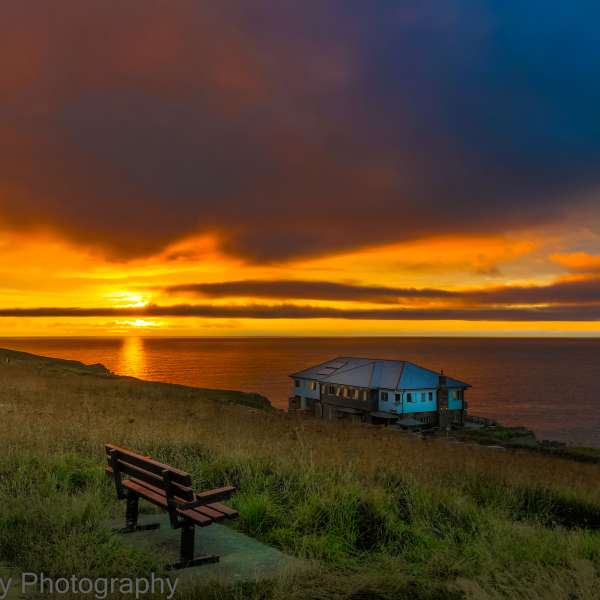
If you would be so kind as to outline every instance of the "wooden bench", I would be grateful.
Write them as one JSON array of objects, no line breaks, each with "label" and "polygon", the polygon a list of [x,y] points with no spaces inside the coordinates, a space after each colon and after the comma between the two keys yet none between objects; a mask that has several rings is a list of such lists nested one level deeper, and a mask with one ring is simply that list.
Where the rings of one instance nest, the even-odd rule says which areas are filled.
[{"label": "wooden bench", "polygon": [[[153,460],[149,456],[145,457],[110,444],[105,445],[108,463],[107,474],[115,480],[118,499],[126,499],[126,526],[121,532],[127,533],[160,528],[160,523],[138,525],[138,503],[140,497],[168,511],[172,529],[181,529],[180,560],[167,565],[167,569],[178,569],[218,562],[220,557],[214,555],[194,556],[195,525],[203,527],[229,519],[234,519],[240,516],[238,512],[219,503],[220,500],[228,499],[235,492],[235,488],[231,486],[196,494],[191,490],[191,478],[189,474]],[[123,474],[128,475],[130,479],[122,479]]]}]

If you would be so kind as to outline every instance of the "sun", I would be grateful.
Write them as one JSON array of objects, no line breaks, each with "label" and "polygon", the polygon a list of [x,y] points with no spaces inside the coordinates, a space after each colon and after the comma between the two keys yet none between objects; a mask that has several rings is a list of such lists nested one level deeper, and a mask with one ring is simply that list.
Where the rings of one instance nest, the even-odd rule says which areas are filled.
[{"label": "sun", "polygon": [[119,308],[130,307],[141,307],[146,306],[149,302],[150,295],[148,294],[125,292],[113,292],[103,295],[106,297],[111,299],[115,302],[114,306]]}]

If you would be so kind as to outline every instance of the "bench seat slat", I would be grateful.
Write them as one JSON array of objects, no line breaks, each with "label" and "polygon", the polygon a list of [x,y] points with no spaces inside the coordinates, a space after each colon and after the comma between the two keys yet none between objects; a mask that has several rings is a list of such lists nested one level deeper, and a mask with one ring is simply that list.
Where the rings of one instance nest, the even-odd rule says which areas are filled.
[{"label": "bench seat slat", "polygon": [[162,477],[162,469],[168,469],[171,473],[172,482],[176,483],[184,487],[191,487],[191,476],[187,473],[169,466],[118,447],[111,444],[106,444],[105,449],[107,456],[110,457],[110,451],[114,449],[118,450],[120,459],[136,467]]},{"label": "bench seat slat", "polygon": [[[239,516],[239,512],[216,502],[208,505],[191,509],[205,515],[210,516],[217,522],[221,522],[224,518],[235,519]],[[147,484],[134,478],[135,479],[128,480],[140,486],[141,486],[155,494],[159,495],[163,498],[166,498],[165,492]],[[218,494],[225,493],[231,495],[232,491],[236,489],[231,486],[226,488],[221,488],[213,491],[220,493]],[[212,512],[205,512],[204,508],[208,509]],[[217,517],[221,520],[216,521]]]},{"label": "bench seat slat", "polygon": [[[153,492],[142,486],[129,480],[123,480],[123,486],[155,505],[163,508],[168,509],[166,497]],[[192,510],[180,511],[182,510],[177,509],[178,515],[183,516],[193,521],[201,527],[212,525],[213,519],[205,515],[199,514]]]},{"label": "bench seat slat", "polygon": [[[141,481],[161,490],[165,491],[165,483],[163,478],[127,463],[119,459],[118,464],[119,470],[124,473]],[[194,500],[194,494],[190,487],[183,487],[175,483],[173,483],[174,492],[178,497],[183,498],[186,502],[190,502]],[[109,457],[108,461],[110,466],[112,467]]]},{"label": "bench seat slat", "polygon": [[123,480],[123,486],[128,489],[138,494],[145,499],[151,503],[161,508],[167,509],[168,505],[165,497],[150,491],[137,484],[136,484],[129,480]]},{"label": "bench seat slat", "polygon": [[[227,486],[227,487],[209,491],[202,494],[196,494],[196,499],[202,502],[202,505],[190,510],[197,510],[205,506],[211,509],[227,516],[227,518],[233,519],[240,515],[238,512],[217,502],[210,502],[218,498],[223,499],[229,498],[235,490],[235,487],[231,486]],[[162,496],[166,496],[164,491],[149,485],[142,481],[133,478],[130,480]],[[176,501],[182,499],[175,497]]]},{"label": "bench seat slat", "polygon": [[197,507],[191,510],[208,517],[211,518],[214,522],[219,523],[223,522],[225,520],[226,516],[222,513],[207,507]]},{"label": "bench seat slat", "polygon": [[218,502],[207,505],[207,507],[222,513],[229,519],[233,520],[239,517],[239,512]]},{"label": "bench seat slat", "polygon": [[[162,490],[144,482],[136,478],[133,477],[129,480],[131,481],[161,496],[166,498],[166,493]],[[178,496],[174,496],[175,501],[182,504],[186,503],[188,501]]]},{"label": "bench seat slat", "polygon": [[[136,484],[141,486],[158,495],[166,499],[166,493],[162,490],[156,487],[135,478],[132,478],[128,480],[122,480],[123,484],[126,481],[131,481]],[[181,498],[182,497],[174,496],[175,501],[180,504],[186,504],[188,501]],[[109,467],[105,469],[106,474],[113,478],[114,478],[113,468]]]}]

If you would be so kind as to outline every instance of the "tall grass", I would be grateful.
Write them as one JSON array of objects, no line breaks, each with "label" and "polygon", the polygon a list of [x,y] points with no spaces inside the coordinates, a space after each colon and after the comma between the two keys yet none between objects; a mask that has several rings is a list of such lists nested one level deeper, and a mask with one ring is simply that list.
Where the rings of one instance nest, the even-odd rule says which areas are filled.
[{"label": "tall grass", "polygon": [[109,442],[143,453],[191,473],[197,491],[232,484],[239,490],[230,503],[242,516],[231,526],[304,561],[307,567],[264,582],[181,590],[182,597],[240,598],[477,598],[600,598],[600,466],[572,462],[535,454],[497,453],[485,449],[420,440],[383,429],[356,424],[300,419],[286,414],[258,412],[227,404],[231,398],[175,386],[99,376],[86,377],[60,370],[49,371],[12,363],[0,366],[0,563],[9,563],[11,570],[98,577],[103,574],[141,576],[162,569],[152,555],[124,546],[102,523],[125,513],[108,478],[104,478],[104,443]]}]

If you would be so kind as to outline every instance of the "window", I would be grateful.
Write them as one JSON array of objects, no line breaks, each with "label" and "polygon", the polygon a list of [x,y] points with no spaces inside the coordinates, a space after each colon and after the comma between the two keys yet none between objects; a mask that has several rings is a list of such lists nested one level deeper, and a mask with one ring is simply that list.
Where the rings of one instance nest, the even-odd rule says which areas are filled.
[{"label": "window", "polygon": [[433,392],[429,392],[428,394],[428,398],[431,403],[433,400]]},{"label": "window", "polygon": [[300,387],[300,382],[299,380],[295,380],[294,382],[294,386],[298,388]]},{"label": "window", "polygon": [[328,394],[331,395],[335,395],[335,387],[333,386],[329,386],[328,390]]},{"label": "window", "polygon": [[343,392],[343,396],[345,397],[349,397],[350,395],[350,390],[346,388],[344,388]]},{"label": "window", "polygon": [[358,399],[359,395],[359,391],[360,390],[357,389],[353,390],[353,397],[354,399]]},{"label": "window", "polygon": [[426,402],[426,394],[427,393],[423,392],[421,394],[421,402]]},{"label": "window", "polygon": [[395,403],[401,403],[401,394],[395,394]]},{"label": "window", "polygon": [[324,395],[326,392],[326,386],[324,385],[323,384],[321,390]]},{"label": "window", "polygon": [[306,381],[303,381],[303,388],[306,389]]},{"label": "window", "polygon": [[317,383],[315,382],[311,382],[311,386],[310,389],[312,390],[316,390],[317,388]]},{"label": "window", "polygon": [[413,402],[413,394],[411,393],[407,393],[407,402]]},{"label": "window", "polygon": [[365,391],[367,390],[363,391],[363,400],[366,401],[367,399],[367,391]]},{"label": "window", "polygon": [[381,401],[383,402],[387,402],[388,400],[388,392],[381,392]]},{"label": "window", "polygon": [[454,391],[453,394],[453,398],[455,401],[462,400],[462,391],[460,390],[458,391]]},{"label": "window", "polygon": [[341,396],[342,388],[338,388],[340,387],[336,388],[336,396]]}]

